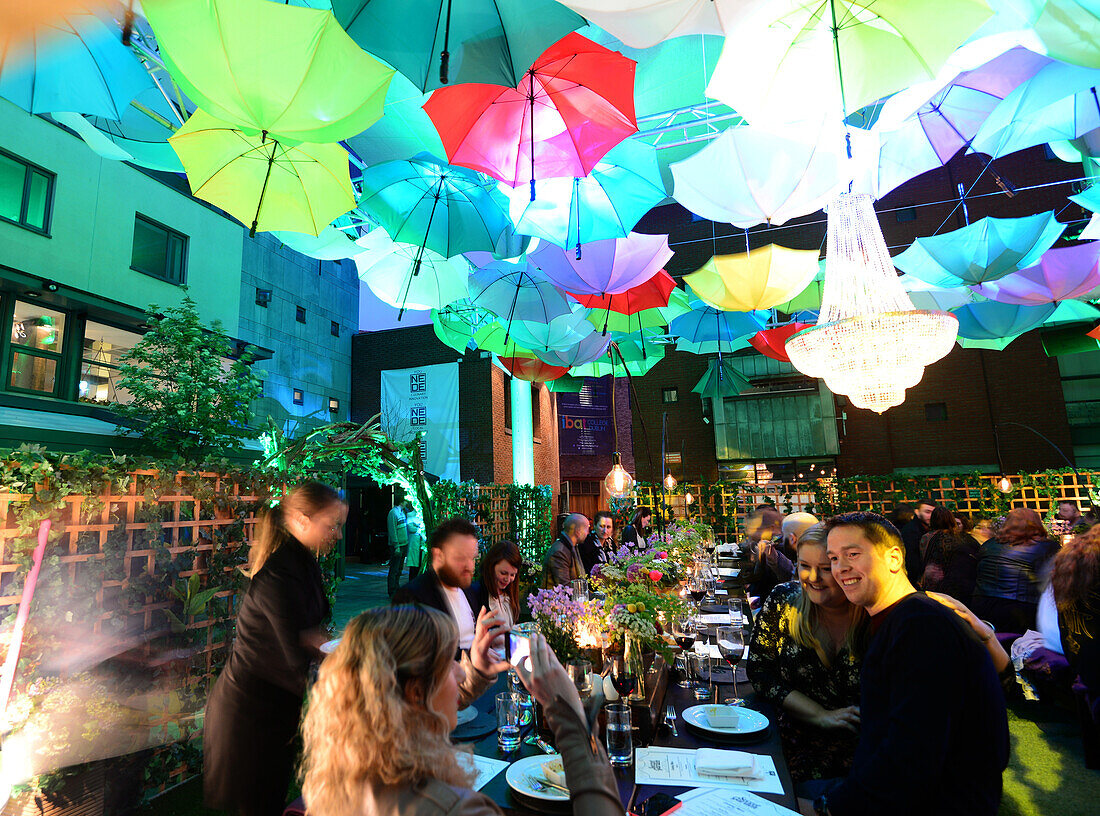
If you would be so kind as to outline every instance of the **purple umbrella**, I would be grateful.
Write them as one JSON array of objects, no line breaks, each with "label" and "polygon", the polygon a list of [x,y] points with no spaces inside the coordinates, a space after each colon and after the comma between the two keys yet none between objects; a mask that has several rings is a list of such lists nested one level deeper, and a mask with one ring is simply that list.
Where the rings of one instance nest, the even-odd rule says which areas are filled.
[{"label": "purple umbrella", "polygon": [[1079,298],[1100,286],[1100,240],[1063,248],[1048,250],[1037,264],[1009,275],[996,281],[970,287],[974,291],[997,302],[1024,305],[1038,305]]},{"label": "purple umbrella", "polygon": [[528,255],[529,262],[540,269],[543,275],[570,293],[600,295],[621,293],[652,278],[673,255],[667,244],[667,235],[651,235],[631,232],[627,237],[584,243],[583,257],[579,259],[571,253],[545,241],[535,252]]},{"label": "purple umbrella", "polygon": [[604,356],[613,337],[602,335],[595,331],[569,347],[561,350],[553,349],[541,350],[537,349],[533,352],[538,358],[551,365],[566,367],[572,367],[592,362]]}]

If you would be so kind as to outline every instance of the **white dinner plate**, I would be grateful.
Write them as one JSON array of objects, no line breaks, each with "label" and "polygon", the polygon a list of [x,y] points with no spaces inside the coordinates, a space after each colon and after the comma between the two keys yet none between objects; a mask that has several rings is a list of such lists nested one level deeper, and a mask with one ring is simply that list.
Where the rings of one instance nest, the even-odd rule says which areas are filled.
[{"label": "white dinner plate", "polygon": [[473,706],[467,706],[467,707],[459,709],[457,713],[457,723],[456,727],[475,720],[479,715],[478,709]]},{"label": "white dinner plate", "polygon": [[740,569],[736,568],[718,568],[717,573],[720,578],[734,578],[738,577],[740,573]]},{"label": "white dinner plate", "polygon": [[541,768],[542,764],[561,757],[556,754],[544,754],[527,757],[516,761],[507,768],[506,775],[506,780],[509,786],[516,792],[528,797],[545,801],[564,802],[569,802],[569,795],[555,788],[547,787],[542,790],[536,790],[531,784],[528,777],[545,778]]},{"label": "white dinner plate", "polygon": [[341,641],[340,637],[321,644],[319,650],[324,654],[330,654],[334,651]]},{"label": "white dinner plate", "polygon": [[768,718],[756,710],[743,707],[739,707],[739,717],[738,724],[733,727],[717,727],[709,725],[705,711],[707,706],[700,705],[687,708],[681,713],[684,721],[703,731],[722,736],[746,736],[758,733],[766,729],[769,724]]}]

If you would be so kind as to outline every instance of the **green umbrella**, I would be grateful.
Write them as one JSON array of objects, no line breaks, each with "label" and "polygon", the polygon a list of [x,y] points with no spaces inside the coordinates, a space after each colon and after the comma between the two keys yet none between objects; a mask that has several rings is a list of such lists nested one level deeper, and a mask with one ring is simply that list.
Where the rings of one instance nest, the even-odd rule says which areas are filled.
[{"label": "green umbrella", "polygon": [[592,309],[588,317],[589,322],[602,331],[631,334],[644,329],[666,327],[675,318],[690,311],[688,292],[683,289],[677,288],[672,290],[667,306],[645,309],[629,315],[607,309]]},{"label": "green umbrella", "polygon": [[169,141],[184,166],[193,195],[219,207],[251,227],[250,232],[281,230],[319,235],[332,220],[354,207],[355,202],[350,180],[347,152],[337,144],[304,144],[285,143],[255,131],[243,131],[200,111],[195,112]]},{"label": "green umbrella", "polygon": [[692,390],[702,396],[717,399],[729,396],[735,396],[751,386],[747,378],[727,359],[714,358],[709,361],[707,370]]},{"label": "green umbrella", "polygon": [[549,391],[557,393],[579,393],[583,388],[585,381],[583,377],[575,377],[571,375],[565,375],[554,380],[547,381],[546,385]]},{"label": "green umbrella", "polygon": [[570,374],[576,377],[602,377],[610,374],[617,377],[632,376],[643,376],[665,357],[665,346],[653,344],[644,340],[645,333],[628,337],[618,336],[614,342],[615,348],[609,349],[608,354],[596,361],[572,368]]},{"label": "green umbrella", "polygon": [[461,300],[450,304],[442,309],[432,309],[431,316],[436,335],[441,342],[461,353],[468,349],[476,331],[493,320],[494,316],[487,311],[474,306],[467,300]]},{"label": "green umbrella", "polygon": [[260,0],[145,0],[143,7],[170,73],[186,94],[203,110],[235,125],[286,138],[314,142],[334,142],[359,134],[380,118],[393,70],[364,52],[340,26],[331,11],[303,8]]},{"label": "green umbrella", "polygon": [[381,301],[399,308],[398,321],[406,309],[421,310],[438,308],[469,296],[468,282],[470,263],[461,255],[448,259],[415,246],[392,241],[383,229],[375,229],[358,240],[357,245],[363,251],[354,258],[360,278]]}]

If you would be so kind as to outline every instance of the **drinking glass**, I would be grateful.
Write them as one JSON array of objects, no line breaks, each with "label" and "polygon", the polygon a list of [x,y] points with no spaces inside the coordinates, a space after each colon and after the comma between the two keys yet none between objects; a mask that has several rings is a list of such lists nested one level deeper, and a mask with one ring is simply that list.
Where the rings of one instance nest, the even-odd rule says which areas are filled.
[{"label": "drinking glass", "polygon": [[695,603],[697,611],[698,612],[701,603],[706,593],[706,586],[702,575],[697,569],[690,574],[688,581],[688,590],[690,595]]},{"label": "drinking glass", "polygon": [[624,654],[616,654],[611,657],[611,672],[612,684],[622,699],[626,699],[636,690],[639,679]]},{"label": "drinking glass", "polygon": [[751,620],[749,616],[747,602],[737,597],[730,597],[728,603],[730,626],[737,628],[745,628]]},{"label": "drinking glass", "polygon": [[569,675],[573,681],[582,702],[587,700],[591,697],[592,689],[592,683],[591,678],[592,666],[590,661],[583,659],[569,661],[566,667]]},{"label": "drinking glass", "polygon": [[705,602],[712,604],[716,602],[715,592],[717,588],[717,579],[712,569],[708,567],[704,575]]},{"label": "drinking glass", "polygon": [[720,626],[717,631],[718,648],[720,653],[727,664],[732,668],[733,676],[734,696],[724,700],[724,704],[740,706],[744,704],[744,700],[739,698],[737,688],[737,667],[744,655],[745,639],[743,630],[732,626]]},{"label": "drinking glass", "polygon": [[683,667],[684,677],[679,684],[681,688],[690,689],[693,685],[684,660],[685,656],[693,650],[697,635],[696,623],[690,615],[678,615],[673,618],[671,627],[672,634],[677,644],[682,651],[677,657]]},{"label": "drinking glass", "polygon": [[688,676],[696,681],[693,685],[696,699],[702,701],[709,700],[711,696],[710,688],[706,685],[710,677],[710,657],[705,653],[691,651],[684,654],[684,658]]},{"label": "drinking glass", "polygon": [[495,698],[498,727],[498,745],[503,752],[508,753],[516,750],[520,744],[520,734],[522,714],[522,700],[520,694],[508,691],[498,693]]},{"label": "drinking glass", "polygon": [[619,767],[627,767],[632,763],[633,755],[631,710],[630,706],[624,703],[611,703],[606,706],[607,717],[606,734],[606,743],[610,764]]},{"label": "drinking glass", "polygon": [[572,595],[573,601],[585,602],[589,600],[589,590],[588,583],[586,578],[580,578],[571,580]]}]

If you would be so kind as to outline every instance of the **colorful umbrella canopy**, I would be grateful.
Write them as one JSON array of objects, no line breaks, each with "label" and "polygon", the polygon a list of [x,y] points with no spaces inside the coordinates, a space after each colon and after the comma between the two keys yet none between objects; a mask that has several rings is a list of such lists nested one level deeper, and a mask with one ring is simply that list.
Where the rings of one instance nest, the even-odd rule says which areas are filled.
[{"label": "colorful umbrella canopy", "polygon": [[535,352],[570,348],[585,338],[595,333],[591,323],[587,321],[588,310],[578,304],[574,304],[570,312],[543,322],[524,319],[518,315],[511,321],[510,330],[516,341]]},{"label": "colorful umbrella canopy", "polygon": [[318,235],[333,219],[356,206],[350,180],[347,153],[339,144],[308,144],[286,145],[274,138],[257,132],[245,132],[200,110],[195,112],[169,141],[185,168],[192,194],[221,208],[245,224],[250,224],[250,234],[260,231],[283,230]]},{"label": "colorful umbrella canopy", "polygon": [[324,228],[317,237],[302,233],[274,231],[273,236],[282,243],[297,252],[321,260],[340,260],[353,257],[363,251],[354,239],[342,230],[330,225]]},{"label": "colorful umbrella canopy", "polygon": [[692,212],[709,220],[729,222],[744,229],[765,222],[779,225],[794,217],[817,211],[825,205],[841,183],[840,165],[837,156],[816,143],[810,144],[783,138],[753,127],[733,127],[726,130],[707,146],[689,158],[670,165],[674,181],[673,198]]},{"label": "colorful umbrella canopy", "polygon": [[951,288],[964,284],[980,284],[993,281],[1036,263],[1061,235],[1066,225],[1058,222],[1053,211],[1020,218],[1003,218],[987,217],[965,227],[940,235],[917,238],[908,250],[892,258],[895,267],[938,288]]},{"label": "colorful umbrella canopy", "polygon": [[734,396],[751,387],[749,380],[733,365],[731,361],[715,358],[710,360],[706,371],[693,388],[693,392],[712,399],[719,399],[729,396]]},{"label": "colorful umbrella canopy", "polygon": [[[774,306],[775,311],[791,315],[807,312],[816,312],[820,310],[823,297],[824,281],[820,270],[818,275],[808,284],[806,288],[789,300]],[[819,271],[822,264],[819,263]]]},{"label": "colorful umbrella canopy", "polygon": [[610,375],[616,377],[638,377],[643,376],[665,357],[665,346],[647,342],[645,338],[636,336],[631,338],[618,338],[614,339],[615,349],[609,349],[606,355],[592,362],[574,367],[570,373],[576,377],[601,377]]},{"label": "colorful umbrella canopy", "polygon": [[155,33],[162,57],[177,83],[200,108],[230,123],[288,139],[315,142],[334,142],[363,132],[382,116],[387,87],[394,72],[364,52],[346,34],[330,11],[303,8],[260,0],[144,0],[143,10]]},{"label": "colorful umbrella canopy", "polygon": [[361,252],[354,257],[359,277],[380,300],[400,309],[398,316],[399,321],[406,309],[423,310],[440,308],[454,301],[467,299],[470,264],[461,255],[450,259],[416,246],[395,242],[382,229],[375,229],[355,242]]},{"label": "colorful umbrella canopy", "polygon": [[499,356],[495,359],[509,374],[520,379],[532,382],[544,382],[554,380],[566,374],[569,368],[551,365],[533,356]]},{"label": "colorful umbrella canopy", "polygon": [[489,179],[466,169],[453,167],[422,153],[412,159],[388,162],[367,168],[362,174],[360,208],[381,224],[395,241],[421,246],[447,257],[475,250],[492,251],[511,240],[513,228],[506,212],[506,202]]},{"label": "colorful umbrella canopy", "polygon": [[922,310],[935,311],[950,311],[959,307],[975,301],[975,296],[971,290],[965,287],[957,287],[955,288],[926,288],[909,290],[909,296],[915,308]]},{"label": "colorful umbrella canopy", "polygon": [[495,261],[475,271],[470,277],[470,303],[474,306],[487,310],[499,317],[507,324],[518,318],[545,323],[557,317],[570,314],[572,310],[563,293],[549,281],[533,272],[527,263],[513,263],[505,261]]},{"label": "colorful umbrella canopy", "polygon": [[610,332],[630,334],[641,330],[668,326],[676,318],[690,311],[689,296],[685,290],[677,288],[671,292],[666,305],[633,312],[626,314],[610,309],[592,309],[587,319],[603,334]]},{"label": "colorful umbrella canopy", "polygon": [[972,146],[974,150],[996,157],[1047,142],[1077,138],[1100,125],[1100,106],[1092,89],[1100,84],[1100,70],[1052,62],[1014,89],[989,115],[973,139]]},{"label": "colorful umbrella canopy", "polygon": [[1061,61],[1100,69],[1100,10],[1095,3],[1088,0],[1024,0],[1011,6],[1014,10],[1030,12],[1031,26],[1050,56]]},{"label": "colorful umbrella canopy", "polygon": [[533,252],[528,255],[529,262],[538,268],[543,275],[565,290],[582,294],[613,294],[622,293],[653,278],[673,255],[667,244],[667,235],[655,235],[631,233],[626,237],[590,243],[581,258],[553,244],[543,243]]},{"label": "colorful umbrella canopy", "polygon": [[465,352],[470,346],[476,331],[492,322],[494,317],[491,313],[471,305],[468,300],[452,303],[441,309],[432,309],[431,316],[435,333],[441,342],[461,353]]},{"label": "colorful umbrella canopy", "polygon": [[882,194],[926,171],[945,164],[959,151],[968,148],[987,116],[1020,84],[1051,63],[1051,59],[1017,46],[977,68],[960,73],[948,84],[899,122],[891,122],[895,107],[906,102],[902,93],[886,102],[875,127],[881,134],[878,173],[878,191]]},{"label": "colorful umbrella canopy", "polygon": [[584,19],[552,0],[369,0],[333,0],[332,9],[337,19],[352,38],[366,51],[388,62],[423,91],[453,83],[490,83],[515,86],[531,64],[545,49],[569,33],[585,25]]},{"label": "colorful umbrella canopy", "polygon": [[590,309],[604,311],[612,311],[626,315],[649,309],[667,306],[671,295],[676,288],[676,281],[663,269],[647,280],[623,292],[614,294],[590,294],[567,292],[570,296]]},{"label": "colorful umbrella canopy", "polygon": [[618,0],[611,2],[604,0],[564,0],[563,4],[583,15],[588,20],[632,48],[644,49],[652,47],[665,40],[692,34],[723,34],[726,26],[757,7],[760,3],[749,0]]},{"label": "colorful umbrella canopy", "polygon": [[69,14],[90,11],[109,5],[107,0],[35,0],[31,3],[24,0],[4,0],[0,5],[0,64],[5,61],[5,49],[12,43],[18,43],[34,36],[37,29],[42,26],[56,24]]},{"label": "colorful umbrella canopy", "polygon": [[1085,295],[1100,286],[1100,242],[1090,242],[1064,248],[1048,250],[1041,258],[1037,264],[992,282],[972,287],[975,292],[998,302],[1023,305],[1036,305],[1074,299]]},{"label": "colorful umbrella canopy", "polygon": [[552,365],[572,367],[589,363],[599,359],[606,354],[612,338],[593,331],[575,343],[562,349],[534,349],[534,354],[544,361]]},{"label": "colorful umbrella canopy", "polygon": [[761,10],[726,27],[727,41],[708,87],[708,95],[729,105],[755,126],[771,128],[800,123],[816,126],[827,118],[836,119],[920,80],[931,79],[955,49],[992,14],[984,0],[928,0],[918,3],[906,0],[779,0],[762,4]]},{"label": "colorful umbrella canopy", "polygon": [[674,319],[669,326],[669,332],[688,343],[713,343],[719,345],[724,350],[735,341],[753,335],[762,329],[769,315],[767,312],[731,312],[723,311],[699,302],[694,302],[691,311]]},{"label": "colorful umbrella canopy", "polygon": [[577,378],[567,374],[545,383],[548,390],[555,393],[580,393],[584,386],[585,382],[584,378]]},{"label": "colorful umbrella canopy", "polygon": [[530,181],[531,199],[535,199],[535,177],[585,177],[610,149],[637,130],[633,98],[634,62],[573,32],[542,53],[514,89],[478,83],[437,89],[423,106],[439,133],[451,163],[480,170],[514,187],[525,181]]},{"label": "colorful umbrella canopy", "polygon": [[576,245],[579,254],[583,243],[626,236],[646,212],[663,200],[666,195],[654,147],[629,138],[615,146],[600,160],[586,177],[545,179],[539,185],[539,197],[532,202],[527,190],[501,185],[510,202],[510,214],[519,232],[543,238],[562,247]]},{"label": "colorful umbrella canopy", "polygon": [[959,321],[959,337],[977,340],[995,340],[1014,337],[1039,325],[1053,314],[1055,308],[1053,304],[1034,306],[1025,306],[989,301],[983,301],[966,305],[952,311]]},{"label": "colorful umbrella canopy", "polygon": [[132,51],[120,43],[116,32],[93,13],[74,12],[38,26],[27,38],[16,41],[7,39],[7,31],[0,32],[0,95],[31,113],[74,112],[118,120],[135,96],[153,86],[151,79]]},{"label": "colorful umbrella canopy", "polygon": [[787,340],[796,333],[813,325],[808,323],[794,322],[784,325],[762,330],[749,338],[748,343],[764,356],[783,362],[791,362],[785,348]]},{"label": "colorful umbrella canopy", "polygon": [[817,275],[819,270],[819,250],[792,250],[773,243],[747,253],[732,255],[713,256],[698,270],[684,277],[684,281],[702,301],[718,309],[744,312],[775,307],[803,291]]}]

